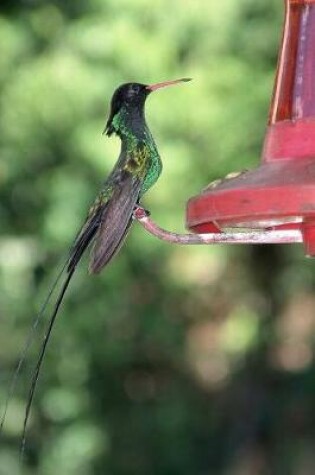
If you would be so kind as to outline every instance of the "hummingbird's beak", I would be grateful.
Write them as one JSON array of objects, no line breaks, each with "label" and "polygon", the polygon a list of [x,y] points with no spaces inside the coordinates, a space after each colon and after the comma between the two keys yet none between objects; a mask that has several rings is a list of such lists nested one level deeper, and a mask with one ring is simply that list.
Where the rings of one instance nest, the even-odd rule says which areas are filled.
[{"label": "hummingbird's beak", "polygon": [[170,86],[178,84],[178,83],[191,81],[191,78],[183,78],[175,80],[174,80],[157,83],[150,85],[146,86],[146,89],[150,91],[151,92],[161,88]]}]

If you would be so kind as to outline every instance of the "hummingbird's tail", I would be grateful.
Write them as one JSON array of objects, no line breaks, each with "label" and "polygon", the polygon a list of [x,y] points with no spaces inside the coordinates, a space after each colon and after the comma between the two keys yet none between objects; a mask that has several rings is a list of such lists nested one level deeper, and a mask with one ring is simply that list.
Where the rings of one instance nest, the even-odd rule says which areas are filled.
[{"label": "hummingbird's tail", "polygon": [[[70,251],[70,255],[62,270],[62,271],[67,270],[67,274],[56,301],[52,314],[49,319],[48,326],[45,333],[40,351],[32,377],[25,412],[20,449],[20,456],[22,459],[25,448],[27,425],[34,396],[41,368],[50,336],[61,305],[66,292],[77,266],[86,250],[93,239],[100,223],[100,217],[103,211],[102,205],[101,207],[100,205],[93,215],[87,219],[83,227],[79,233]],[[60,273],[42,309],[41,313],[43,313],[52,293],[62,273]],[[19,371],[25,357],[25,351],[18,365]],[[4,417],[2,422],[4,422]]]},{"label": "hummingbird's tail", "polygon": [[62,267],[57,276],[42,306],[39,312],[36,316],[33,322],[22,350],[17,364],[10,382],[9,389],[8,389],[0,422],[0,434],[2,433],[3,427],[5,421],[9,403],[11,397],[14,393],[18,377],[22,368],[25,359],[28,351],[32,343],[38,326],[43,316],[51,298],[64,272],[67,265],[67,261]]},{"label": "hummingbird's tail", "polygon": [[51,333],[54,324],[61,304],[66,291],[68,287],[75,270],[74,267],[68,274],[60,292],[57,300],[52,314],[49,321],[48,327],[45,333],[39,356],[32,376],[31,385],[29,391],[27,403],[25,411],[22,436],[21,440],[20,453],[21,459],[24,453],[26,440],[26,433],[27,425],[34,396],[36,387],[39,377],[39,375],[46,349]]}]

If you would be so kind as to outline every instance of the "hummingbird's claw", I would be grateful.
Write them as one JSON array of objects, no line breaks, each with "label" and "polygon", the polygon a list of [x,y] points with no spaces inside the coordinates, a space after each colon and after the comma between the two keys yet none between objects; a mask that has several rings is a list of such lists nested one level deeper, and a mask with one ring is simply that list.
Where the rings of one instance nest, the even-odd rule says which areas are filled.
[{"label": "hummingbird's claw", "polygon": [[137,204],[138,205],[135,205],[133,212],[133,218],[136,219],[141,219],[147,217],[149,217],[151,214],[152,213],[148,210]]}]

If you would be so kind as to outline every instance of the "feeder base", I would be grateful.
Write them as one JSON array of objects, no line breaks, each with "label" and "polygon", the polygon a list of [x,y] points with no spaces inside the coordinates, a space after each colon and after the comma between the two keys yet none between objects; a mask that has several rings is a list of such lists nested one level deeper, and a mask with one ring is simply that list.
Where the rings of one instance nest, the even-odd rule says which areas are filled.
[{"label": "feeder base", "polygon": [[229,177],[207,188],[199,195],[190,199],[187,205],[186,223],[188,228],[194,232],[201,233],[213,232],[215,228],[222,230],[229,228],[274,229],[294,229],[302,232],[306,253],[311,256],[315,256],[315,161],[313,157],[300,159],[279,159],[263,164],[255,170],[242,172],[237,176]]}]

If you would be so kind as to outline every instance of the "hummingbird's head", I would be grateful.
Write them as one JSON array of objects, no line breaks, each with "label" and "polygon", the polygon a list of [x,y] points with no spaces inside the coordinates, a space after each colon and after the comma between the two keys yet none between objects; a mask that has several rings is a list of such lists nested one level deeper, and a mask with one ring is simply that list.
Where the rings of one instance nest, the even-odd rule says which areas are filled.
[{"label": "hummingbird's head", "polygon": [[123,114],[127,115],[132,113],[137,114],[138,112],[138,117],[143,117],[144,107],[146,99],[150,93],[160,88],[176,84],[182,82],[190,81],[189,77],[176,80],[163,82],[150,85],[147,85],[139,83],[127,83],[122,85],[117,88],[112,96],[109,116],[104,131],[108,136],[112,135],[114,132],[118,133],[117,126],[118,118]]},{"label": "hummingbird's head", "polygon": [[117,119],[122,113],[127,114],[131,111],[139,111],[139,112],[143,111],[146,98],[150,92],[146,87],[146,85],[138,83],[127,83],[118,87],[115,91],[112,97],[111,101],[109,117],[107,121],[104,133],[109,136],[113,133],[118,131],[115,123]]}]

